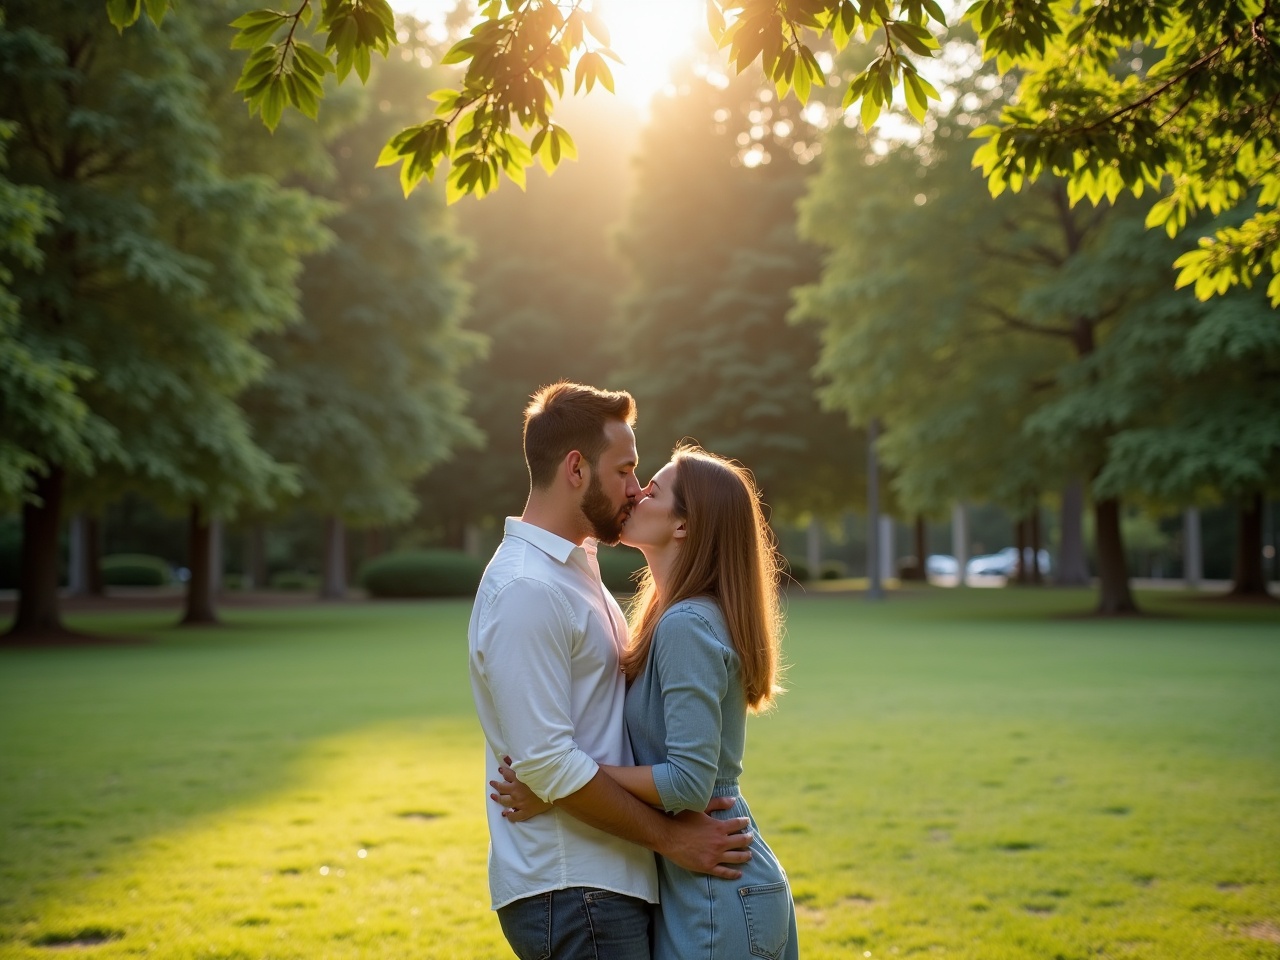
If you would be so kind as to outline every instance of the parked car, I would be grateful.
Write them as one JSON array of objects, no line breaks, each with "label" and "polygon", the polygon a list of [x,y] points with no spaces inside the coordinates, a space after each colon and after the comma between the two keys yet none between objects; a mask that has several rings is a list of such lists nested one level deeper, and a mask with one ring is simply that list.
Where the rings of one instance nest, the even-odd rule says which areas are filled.
[{"label": "parked car", "polygon": [[959,576],[959,563],[955,557],[948,555],[929,555],[926,561],[926,571],[928,576]]},{"label": "parked car", "polygon": [[[1012,577],[1016,575],[1018,552],[1017,547],[1008,547],[996,553],[978,556],[969,560],[966,568],[967,576],[999,576]],[[1039,567],[1042,574],[1049,574],[1051,570],[1050,557],[1047,550],[1041,549],[1038,554]],[[1033,555],[1032,550],[1028,547],[1024,551],[1025,563],[1029,569]]]}]

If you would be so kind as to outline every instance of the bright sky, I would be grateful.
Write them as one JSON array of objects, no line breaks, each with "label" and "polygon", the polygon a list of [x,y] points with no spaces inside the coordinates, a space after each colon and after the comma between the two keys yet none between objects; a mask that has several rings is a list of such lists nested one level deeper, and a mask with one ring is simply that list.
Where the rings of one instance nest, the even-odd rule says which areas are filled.
[{"label": "bright sky", "polygon": [[[604,17],[610,28],[611,49],[623,59],[623,64],[612,63],[617,95],[642,108],[646,108],[651,97],[667,84],[671,66],[694,49],[695,38],[706,31],[703,0],[594,0],[594,6]],[[416,15],[427,22],[442,20],[444,13],[453,7],[455,0],[390,0],[395,9]],[[611,96],[607,91],[596,91],[591,96]]]}]

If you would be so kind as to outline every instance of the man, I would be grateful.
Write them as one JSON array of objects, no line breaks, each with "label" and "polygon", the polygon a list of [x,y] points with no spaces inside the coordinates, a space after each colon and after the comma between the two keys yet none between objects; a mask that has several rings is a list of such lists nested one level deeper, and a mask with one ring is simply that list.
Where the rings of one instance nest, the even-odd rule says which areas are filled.
[{"label": "man", "polygon": [[498,803],[486,803],[491,838],[489,869],[492,903],[508,940],[519,958],[649,960],[649,905],[658,901],[653,850],[691,870],[736,880],[732,865],[750,859],[746,817],[723,821],[692,812],[669,818],[631,796],[599,769],[599,764],[630,765],[633,760],[623,721],[625,682],[618,663],[628,630],[622,612],[600,581],[595,542],[616,543],[641,489],[636,477],[635,408],[631,395],[563,382],[538,390],[525,412],[524,445],[531,490],[521,518],[507,518],[504,538],[482,578],[468,630],[470,671],[476,706],[487,741],[490,779],[499,779],[499,762],[508,756],[518,777],[553,809],[524,823],[507,822]]}]

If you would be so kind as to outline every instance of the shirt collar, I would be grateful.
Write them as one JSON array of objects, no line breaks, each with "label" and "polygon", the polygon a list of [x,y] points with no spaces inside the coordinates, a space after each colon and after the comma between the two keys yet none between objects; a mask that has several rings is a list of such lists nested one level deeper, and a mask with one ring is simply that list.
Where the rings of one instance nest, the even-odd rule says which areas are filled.
[{"label": "shirt collar", "polygon": [[515,517],[506,517],[504,531],[505,535],[521,539],[531,544],[562,564],[567,563],[574,550],[580,549],[590,557],[596,553],[596,541],[591,538],[586,539],[581,547],[541,527],[521,520]]}]

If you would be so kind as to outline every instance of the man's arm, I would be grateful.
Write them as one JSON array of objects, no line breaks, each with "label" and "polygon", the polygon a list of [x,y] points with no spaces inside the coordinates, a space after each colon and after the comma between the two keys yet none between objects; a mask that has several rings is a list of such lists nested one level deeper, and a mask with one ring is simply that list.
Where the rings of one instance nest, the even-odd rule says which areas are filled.
[{"label": "man's arm", "polygon": [[586,785],[574,793],[554,801],[555,805],[590,826],[652,850],[688,870],[731,880],[741,878],[741,872],[730,865],[748,862],[753,856],[747,848],[755,837],[746,831],[750,821],[746,817],[719,821],[701,812],[686,811],[674,817],[668,817],[635,798],[601,770]]}]

